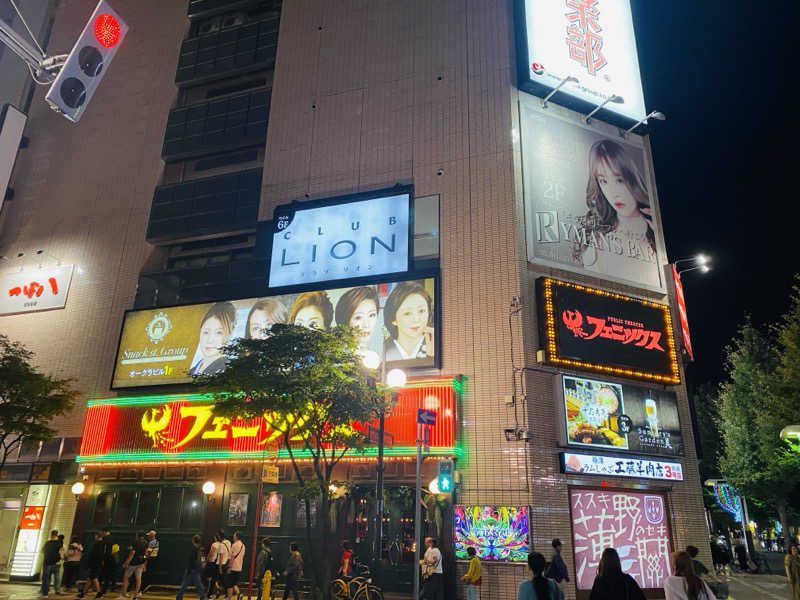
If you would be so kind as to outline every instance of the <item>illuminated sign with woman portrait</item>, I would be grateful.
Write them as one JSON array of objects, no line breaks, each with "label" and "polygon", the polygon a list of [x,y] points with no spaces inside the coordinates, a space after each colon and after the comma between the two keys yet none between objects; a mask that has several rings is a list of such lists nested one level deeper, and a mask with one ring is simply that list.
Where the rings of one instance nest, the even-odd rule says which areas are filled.
[{"label": "illuminated sign with woman portrait", "polygon": [[664,291],[662,267],[663,245],[660,229],[658,208],[654,201],[647,158],[642,143],[625,140],[616,134],[604,134],[592,128],[546,114],[530,98],[521,101],[521,133],[526,220],[529,261],[585,273],[653,290]]},{"label": "illuminated sign with woman portrait", "polygon": [[360,349],[374,351],[393,367],[430,367],[436,364],[435,308],[436,288],[434,278],[313,291],[269,297],[133,311],[126,312],[117,356],[112,387],[137,387],[191,382],[193,376],[223,371],[226,365],[221,348],[237,338],[259,339],[267,336],[274,323],[290,323],[307,327],[326,330],[336,325],[349,325],[360,330]]}]

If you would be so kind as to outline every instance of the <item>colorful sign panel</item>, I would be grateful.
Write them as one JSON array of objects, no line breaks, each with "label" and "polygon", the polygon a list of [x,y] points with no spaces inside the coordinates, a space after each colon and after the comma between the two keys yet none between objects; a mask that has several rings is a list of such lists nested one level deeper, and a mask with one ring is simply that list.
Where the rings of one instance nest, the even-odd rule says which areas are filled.
[{"label": "colorful sign panel", "polygon": [[579,368],[605,373],[631,377],[663,383],[680,383],[680,377],[671,318],[668,306],[578,284],[547,278],[540,278],[537,282],[540,317],[540,339],[544,346],[545,361],[555,365]]},{"label": "colorful sign panel", "polygon": [[665,498],[662,494],[607,490],[598,490],[579,488],[570,488],[570,503],[577,586],[578,590],[588,590],[592,588],[602,553],[606,548],[615,548],[620,556],[623,571],[633,577],[641,588],[662,588],[664,579],[671,574],[670,557],[671,540]]},{"label": "colorful sign panel", "polygon": [[637,121],[646,115],[631,8],[629,0],[518,0],[518,12],[521,30],[518,34],[520,88],[542,96],[558,86],[567,77],[575,78],[559,89],[564,96],[555,96],[554,100],[585,112],[615,96],[620,100],[605,105],[606,113],[598,113],[598,117],[609,114],[631,121]]},{"label": "colorful sign panel", "polygon": [[61,265],[34,270],[28,270],[0,275],[0,315],[40,311],[64,308],[66,301],[73,273],[73,265]]},{"label": "colorful sign panel", "polygon": [[[276,414],[245,420],[214,416],[212,397],[200,394],[126,398],[114,398],[89,402],[78,462],[104,462],[201,460],[206,461],[243,459],[289,458],[288,451],[282,447],[280,429],[286,429],[287,420]],[[421,406],[433,407],[438,416],[436,425],[431,428],[431,453],[441,455],[453,455],[455,443],[455,391],[452,379],[436,379],[410,383],[398,393],[398,401],[391,413],[385,417],[385,431],[394,441],[394,446],[383,448],[387,456],[411,456],[416,454],[416,410]],[[308,455],[301,440],[292,439],[294,457]],[[366,435],[370,427],[378,427],[376,422],[356,426]],[[365,456],[375,455],[376,447],[367,447]]]},{"label": "colorful sign panel", "polygon": [[693,351],[692,347],[685,301],[682,283],[676,266],[672,263],[671,267],[678,311],[683,345],[686,352],[690,360],[694,361]]},{"label": "colorful sign panel", "polygon": [[570,445],[581,446],[594,449],[627,450],[637,453],[674,456],[683,454],[683,442],[675,393],[658,389],[651,389],[638,386],[600,381],[563,375],[562,380],[566,442]]},{"label": "colorful sign panel", "polygon": [[456,559],[469,560],[467,548],[474,548],[478,559],[488,561],[525,562],[530,551],[530,529],[528,507],[504,506],[473,506],[455,505],[454,510],[454,538]]},{"label": "colorful sign panel", "polygon": [[19,527],[20,529],[37,530],[41,529],[45,508],[45,506],[24,506],[22,515]]},{"label": "colorful sign panel", "polygon": [[281,526],[281,516],[283,495],[277,492],[273,491],[266,496],[262,498],[262,510],[260,520],[260,527],[268,527],[275,528]]},{"label": "colorful sign panel", "polygon": [[117,355],[112,388],[148,386],[191,382],[194,375],[224,371],[226,363],[220,348],[238,338],[259,338],[267,336],[274,323],[291,323],[319,329],[328,329],[338,324],[361,328],[360,347],[364,350],[372,350],[387,361],[389,367],[432,367],[436,362],[435,307],[435,282],[433,278],[299,293],[269,297],[133,311],[126,312]]},{"label": "colorful sign panel", "polygon": [[641,140],[627,141],[615,134],[609,135],[584,124],[564,119],[542,110],[537,99],[522,97],[520,101],[521,115],[521,134],[527,246],[529,260],[544,265],[596,276],[660,292],[664,291],[662,264],[663,248],[659,212],[653,192],[649,158]]},{"label": "colorful sign panel", "polygon": [[395,193],[362,200],[347,198],[330,200],[321,205],[308,206],[302,203],[282,206],[275,210],[273,222],[273,238],[269,277],[270,288],[404,272],[408,271],[410,230],[410,192]]},{"label": "colorful sign panel", "polygon": [[682,465],[680,463],[630,457],[620,457],[604,455],[561,452],[562,471],[569,474],[582,474],[658,480],[683,481]]}]

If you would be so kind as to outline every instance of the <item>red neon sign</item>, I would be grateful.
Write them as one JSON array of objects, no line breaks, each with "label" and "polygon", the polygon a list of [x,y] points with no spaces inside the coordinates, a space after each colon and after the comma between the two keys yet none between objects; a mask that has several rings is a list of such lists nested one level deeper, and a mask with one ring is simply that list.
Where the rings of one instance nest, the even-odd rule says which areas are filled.
[{"label": "red neon sign", "polygon": [[691,361],[694,361],[693,352],[689,329],[688,319],[682,283],[678,272],[675,265],[671,265],[679,316],[679,321],[681,330],[683,345]]},{"label": "red neon sign", "polygon": [[24,508],[19,527],[20,529],[39,530],[42,526],[43,517],[45,506],[25,506]]}]

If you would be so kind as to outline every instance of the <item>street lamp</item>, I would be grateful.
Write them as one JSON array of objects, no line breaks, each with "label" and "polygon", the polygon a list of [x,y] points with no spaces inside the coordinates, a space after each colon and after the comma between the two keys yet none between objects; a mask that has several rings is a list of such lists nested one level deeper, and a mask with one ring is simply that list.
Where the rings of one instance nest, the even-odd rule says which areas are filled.
[{"label": "street lamp", "polygon": [[386,371],[386,361],[381,359],[376,352],[367,349],[362,356],[362,363],[367,369],[375,370],[380,364],[381,372],[381,386],[384,392],[384,402],[379,409],[378,448],[377,467],[376,500],[377,508],[376,513],[374,558],[376,567],[380,565],[382,555],[383,501],[383,477],[384,467],[383,463],[386,407],[386,392],[391,390],[392,397],[396,395],[396,390],[406,385],[407,377],[404,371],[397,368]]},{"label": "street lamp", "polygon": [[[695,256],[679,259],[672,262],[671,265],[675,266],[677,272],[679,276],[683,273],[696,270],[700,270],[702,273],[706,273],[711,270],[711,264],[710,266],[711,259],[707,256],[701,253]],[[677,265],[684,262],[694,265],[687,268],[683,268],[679,269]]]}]

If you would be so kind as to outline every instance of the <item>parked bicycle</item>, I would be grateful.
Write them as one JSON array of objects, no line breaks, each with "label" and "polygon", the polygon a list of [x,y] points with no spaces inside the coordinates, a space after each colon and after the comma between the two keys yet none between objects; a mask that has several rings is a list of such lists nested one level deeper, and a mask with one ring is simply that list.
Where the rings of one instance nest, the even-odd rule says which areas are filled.
[{"label": "parked bicycle", "polygon": [[359,574],[352,577],[339,577],[333,580],[330,585],[331,595],[334,600],[383,600],[383,594],[381,588],[373,583],[369,567],[362,563],[354,562],[354,571]]}]

